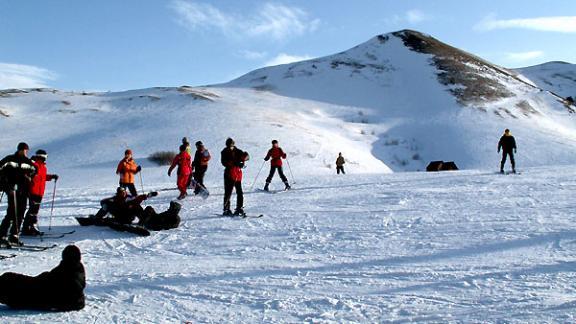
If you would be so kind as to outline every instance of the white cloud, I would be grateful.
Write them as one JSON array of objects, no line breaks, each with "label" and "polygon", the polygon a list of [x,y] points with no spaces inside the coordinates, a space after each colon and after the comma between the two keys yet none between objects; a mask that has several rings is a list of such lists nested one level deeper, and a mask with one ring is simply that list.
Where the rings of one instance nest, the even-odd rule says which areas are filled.
[{"label": "white cloud", "polygon": [[261,36],[270,37],[277,40],[292,36],[298,36],[316,30],[319,24],[319,20],[311,18],[309,14],[300,8],[287,6],[280,4],[270,3],[266,3],[257,9],[254,13],[244,16],[225,12],[210,4],[193,1],[177,0],[173,0],[170,6],[177,14],[177,20],[180,24],[193,31],[204,29],[216,29],[228,36],[244,36],[259,37]]},{"label": "white cloud", "polygon": [[410,24],[415,25],[428,20],[432,20],[432,17],[422,11],[418,9],[412,9],[402,14],[396,14],[390,17],[385,20],[388,24],[396,25],[401,24]]},{"label": "white cloud", "polygon": [[48,87],[47,82],[56,79],[57,75],[53,72],[43,68],[28,65],[4,63],[0,63],[0,89],[13,88],[35,88]]},{"label": "white cloud", "polygon": [[285,53],[281,53],[265,63],[265,66],[271,66],[285,64],[301,61],[312,59],[312,57],[307,55],[300,56],[296,55],[290,55]]},{"label": "white cloud", "polygon": [[262,52],[246,50],[242,50],[237,54],[241,57],[250,60],[260,60],[265,58],[268,54],[267,52]]},{"label": "white cloud", "polygon": [[554,32],[571,33],[576,33],[576,16],[539,17],[535,18],[512,19],[502,20],[495,19],[494,15],[490,15],[484,19],[475,26],[475,29],[481,31],[488,31],[502,29],[510,29],[512,28]]},{"label": "white cloud", "polygon": [[544,56],[544,52],[542,51],[529,51],[525,52],[516,52],[506,53],[506,58],[511,61],[515,61],[519,62],[528,61],[539,58]]}]

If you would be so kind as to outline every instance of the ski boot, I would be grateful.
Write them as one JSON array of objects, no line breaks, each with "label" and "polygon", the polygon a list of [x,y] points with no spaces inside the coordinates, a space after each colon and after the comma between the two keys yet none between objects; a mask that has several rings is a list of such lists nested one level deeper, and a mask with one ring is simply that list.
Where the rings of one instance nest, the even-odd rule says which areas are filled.
[{"label": "ski boot", "polygon": [[8,241],[10,245],[15,246],[23,246],[24,244],[24,243],[20,241],[18,236],[16,235],[11,235],[8,237]]},{"label": "ski boot", "polygon": [[40,236],[44,234],[44,233],[38,230],[36,226],[37,225],[30,225],[30,226],[23,229],[21,235],[24,236]]},{"label": "ski boot", "polygon": [[237,208],[239,209],[236,209],[233,215],[236,216],[246,216],[246,214],[242,208]]},{"label": "ski boot", "polygon": [[3,247],[10,248],[11,246],[10,242],[9,242],[7,237],[5,236],[0,238],[0,247]]},{"label": "ski boot", "polygon": [[186,193],[182,193],[176,198],[179,200],[181,200],[187,197],[187,194]]},{"label": "ski boot", "polygon": [[288,182],[285,182],[285,189],[284,190],[286,191],[291,189],[291,187]]},{"label": "ski boot", "polygon": [[263,190],[267,192],[269,191],[269,184],[271,183],[267,182],[266,183]]},{"label": "ski boot", "polygon": [[229,210],[224,210],[222,216],[233,216],[233,215],[232,211],[228,209]]}]

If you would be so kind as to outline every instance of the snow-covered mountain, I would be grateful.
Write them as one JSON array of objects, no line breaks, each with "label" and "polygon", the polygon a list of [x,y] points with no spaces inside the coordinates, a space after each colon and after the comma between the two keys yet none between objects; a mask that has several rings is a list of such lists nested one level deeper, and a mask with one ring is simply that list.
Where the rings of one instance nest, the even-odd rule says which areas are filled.
[{"label": "snow-covered mountain", "polygon": [[0,140],[2,153],[9,153],[18,141],[25,140],[49,150],[59,164],[79,168],[85,165],[110,166],[126,147],[132,147],[141,159],[156,151],[176,148],[181,136],[204,140],[215,153],[221,148],[226,137],[236,137],[238,144],[257,157],[264,155],[271,139],[278,139],[291,156],[293,165],[299,173],[330,173],[337,152],[344,152],[352,172],[377,172],[422,170],[430,160],[453,160],[462,168],[494,168],[497,164],[496,143],[504,128],[510,128],[517,138],[519,149],[519,167],[570,163],[576,149],[575,118],[557,97],[539,88],[524,76],[492,64],[419,32],[406,30],[378,36],[345,52],[321,58],[257,70],[226,84],[204,87],[156,88],[114,93],[89,93],[65,92],[49,89],[5,90],[0,93],[0,124],[5,135]]},{"label": "snow-covered mountain", "polygon": [[524,68],[516,69],[517,72],[528,78],[540,88],[546,90],[551,91],[565,98],[570,96],[572,97],[576,97],[576,65],[565,62],[555,61],[557,62],[550,62],[534,66]]}]

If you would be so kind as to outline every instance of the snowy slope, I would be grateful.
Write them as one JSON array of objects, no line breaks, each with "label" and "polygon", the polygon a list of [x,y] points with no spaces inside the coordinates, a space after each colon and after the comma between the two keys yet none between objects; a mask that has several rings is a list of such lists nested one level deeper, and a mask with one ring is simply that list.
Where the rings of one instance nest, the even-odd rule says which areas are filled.
[{"label": "snowy slope", "polygon": [[564,62],[549,62],[543,64],[524,68],[516,69],[516,71],[531,80],[539,87],[546,90],[551,91],[565,98],[569,96],[576,97],[576,65]]},{"label": "snowy slope", "polygon": [[[63,247],[68,241],[78,244],[83,251],[88,275],[87,308],[81,312],[61,313],[17,312],[0,307],[3,322],[154,323],[190,321],[196,323],[237,322],[255,323],[306,322],[498,322],[520,323],[574,322],[576,302],[576,229],[573,221],[576,186],[574,166],[528,169],[520,176],[502,176],[489,171],[468,171],[437,174],[423,173],[398,173],[386,175],[324,176],[300,180],[295,190],[276,194],[248,193],[246,197],[249,213],[266,213],[264,218],[247,220],[223,218],[214,215],[221,209],[222,187],[212,188],[213,195],[207,200],[186,200],[182,215],[183,223],[180,229],[156,233],[146,239],[96,228],[77,228],[71,216],[92,212],[106,189],[62,189],[56,202],[55,232],[75,228],[78,232],[58,242]],[[17,258],[0,262],[0,271],[19,271],[33,275],[57,264],[60,250],[40,253],[21,252]],[[171,197],[163,193],[149,204],[165,207]]]}]

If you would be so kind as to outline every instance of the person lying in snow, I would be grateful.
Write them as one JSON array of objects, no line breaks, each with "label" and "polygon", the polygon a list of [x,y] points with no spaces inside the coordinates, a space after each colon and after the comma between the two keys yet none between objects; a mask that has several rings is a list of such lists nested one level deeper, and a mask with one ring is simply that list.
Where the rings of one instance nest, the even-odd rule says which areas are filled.
[{"label": "person lying in snow", "polygon": [[42,273],[35,277],[9,272],[5,273],[0,276],[0,303],[4,304],[12,308],[41,310],[64,311],[82,310],[85,306],[85,299],[84,290],[86,286],[85,279],[85,272],[84,267],[81,261],[81,253],[78,247],[74,245],[69,245],[62,251],[62,259],[59,265],[50,271]]},{"label": "person lying in snow", "polygon": [[142,226],[150,230],[155,231],[166,230],[176,228],[179,226],[181,219],[179,213],[181,209],[181,205],[174,201],[172,201],[168,210],[159,214],[150,206],[146,207],[140,218],[138,225]]},{"label": "person lying in snow", "polygon": [[103,219],[106,215],[110,214],[115,222],[123,224],[131,224],[136,218],[140,218],[143,211],[141,204],[144,200],[157,195],[156,191],[145,195],[140,195],[133,197],[128,195],[126,191],[123,187],[118,187],[115,196],[101,200],[101,209],[93,217],[97,219]]}]

